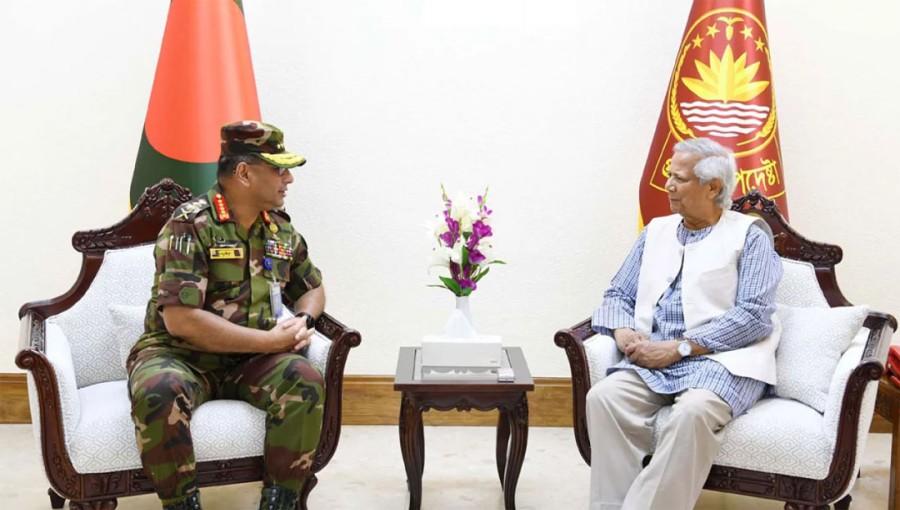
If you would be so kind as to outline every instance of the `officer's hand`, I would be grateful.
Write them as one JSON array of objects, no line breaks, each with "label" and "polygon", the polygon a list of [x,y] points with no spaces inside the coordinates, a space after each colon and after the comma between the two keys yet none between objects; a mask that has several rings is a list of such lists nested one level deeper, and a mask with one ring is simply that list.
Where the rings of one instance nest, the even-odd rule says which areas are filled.
[{"label": "officer's hand", "polygon": [[289,352],[294,350],[300,341],[299,338],[304,338],[307,332],[305,319],[294,317],[277,324],[273,328],[268,331],[270,341],[268,345],[270,348],[269,352],[277,353],[280,352]]},{"label": "officer's hand", "polygon": [[296,343],[292,349],[294,352],[298,352],[310,344],[314,329],[307,329],[305,319],[301,319],[301,322],[303,322],[303,328],[300,329],[295,336]]},{"label": "officer's hand", "polygon": [[617,328],[613,333],[616,344],[620,351],[630,356],[629,350],[628,350],[631,345],[641,341],[649,341],[649,338],[645,334],[637,332],[629,328]]}]

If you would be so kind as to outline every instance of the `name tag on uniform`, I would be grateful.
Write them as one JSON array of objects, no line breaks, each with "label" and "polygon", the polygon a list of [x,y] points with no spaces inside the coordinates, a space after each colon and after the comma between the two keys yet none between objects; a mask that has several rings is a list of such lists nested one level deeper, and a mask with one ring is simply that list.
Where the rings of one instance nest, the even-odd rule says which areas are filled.
[{"label": "name tag on uniform", "polygon": [[240,259],[244,258],[243,248],[237,247],[214,247],[210,249],[210,259],[216,260],[231,259]]}]

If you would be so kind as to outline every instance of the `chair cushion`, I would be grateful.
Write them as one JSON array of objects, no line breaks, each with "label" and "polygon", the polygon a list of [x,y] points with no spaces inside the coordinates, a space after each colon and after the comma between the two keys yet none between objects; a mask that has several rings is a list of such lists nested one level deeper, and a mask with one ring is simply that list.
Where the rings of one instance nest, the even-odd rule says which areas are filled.
[{"label": "chair cushion", "polygon": [[589,368],[590,382],[592,386],[602,379],[606,377],[607,369],[620,361],[623,356],[623,352],[619,351],[612,337],[597,334],[583,343]]},{"label": "chair cushion", "polygon": [[782,258],[783,275],[776,292],[776,303],[796,307],[829,307],[828,303],[818,283],[813,265],[811,263]]},{"label": "chair cushion", "polygon": [[[65,334],[58,325],[50,323],[45,323],[45,353],[55,372],[59,391],[60,407],[63,423],[78,423],[80,419],[80,405],[75,370],[73,365],[69,342]],[[40,423],[36,416],[32,421],[35,431],[39,432]],[[33,402],[37,402],[37,394],[29,395]]]},{"label": "chair cushion", "polygon": [[821,413],[825,410],[832,378],[839,359],[859,331],[868,313],[868,306],[798,308],[779,305],[777,313],[783,324],[783,332],[776,354],[777,385],[774,392],[781,398],[792,398],[808,405]]},{"label": "chair cushion", "polygon": [[[133,423],[130,416],[130,403],[126,382],[122,380],[95,384],[78,390],[81,407],[81,419],[75,429],[66,433],[66,443],[74,468],[80,473],[112,472],[120,470],[141,468]],[[265,412],[241,401],[229,400],[213,400],[198,407],[193,413],[191,427],[197,461],[221,460],[262,455],[265,432]]]},{"label": "chair cushion", "polygon": [[312,337],[310,344],[306,352],[306,356],[312,366],[316,368],[324,378],[328,360],[333,342],[328,338],[316,331]]},{"label": "chair cushion", "polygon": [[[759,401],[747,412],[725,426],[721,432],[723,439],[722,447],[713,461],[716,465],[818,479],[822,479],[827,475],[832,459],[834,445],[824,427],[822,415],[806,405],[793,400],[778,398],[767,398]],[[664,406],[657,415],[654,431],[654,451],[659,432],[668,420],[671,413],[671,406]]]},{"label": "chair cushion", "polygon": [[110,305],[109,310],[112,318],[113,328],[113,337],[117,343],[119,356],[120,366],[125,369],[127,359],[133,346],[144,332],[144,320],[146,312],[146,306]]},{"label": "chair cushion", "polygon": [[152,286],[154,272],[153,243],[134,247],[107,251],[96,276],[82,298],[69,309],[47,320],[62,327],[69,341],[78,387],[82,388],[97,383],[123,379],[127,376],[120,361],[119,346],[113,335],[112,317],[109,311],[110,304],[138,306],[146,306]]}]

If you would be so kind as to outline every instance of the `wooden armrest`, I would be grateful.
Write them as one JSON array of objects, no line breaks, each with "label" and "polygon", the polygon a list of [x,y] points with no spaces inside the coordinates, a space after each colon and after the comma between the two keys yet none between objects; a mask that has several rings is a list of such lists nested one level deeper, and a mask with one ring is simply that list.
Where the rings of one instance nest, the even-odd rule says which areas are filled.
[{"label": "wooden armrest", "polygon": [[585,410],[586,396],[591,384],[589,368],[583,342],[596,334],[591,328],[591,319],[589,318],[569,328],[560,330],[554,335],[554,343],[565,350],[569,363],[572,377],[573,411],[573,427],[577,445],[584,461],[590,466],[590,444],[588,436]]},{"label": "wooden armrest", "polygon": [[342,411],[342,396],[345,364],[351,348],[359,346],[361,342],[361,335],[356,331],[346,326],[328,314],[324,313],[316,322],[316,329],[333,342],[329,353],[328,360],[324,377],[327,390],[322,434],[311,471],[315,473],[322,469],[330,460],[336,450],[340,435]]},{"label": "wooden armrest", "polygon": [[[16,357],[16,365],[21,369],[31,371],[38,396],[37,407],[39,411],[39,416],[32,416],[32,420],[40,420],[41,448],[46,474],[51,485],[58,494],[68,498],[79,497],[80,491],[75,478],[66,475],[75,471],[67,452],[64,440],[63,418],[60,412],[62,405],[59,398],[59,384],[55,370],[45,354],[45,337],[44,322],[29,311],[21,316],[24,322],[19,339],[20,349]],[[48,469],[54,465],[57,469]]]},{"label": "wooden armrest", "polygon": [[824,500],[833,501],[842,494],[828,492],[830,488],[846,487],[850,482],[850,477],[855,475],[853,468],[857,454],[856,450],[862,409],[861,409],[863,397],[868,384],[872,383],[876,384],[883,373],[884,367],[879,357],[881,352],[885,352],[890,340],[891,332],[896,330],[897,324],[896,319],[890,315],[876,312],[871,312],[864,323],[870,331],[861,360],[849,377],[842,400],[834,455],[824,486],[826,491],[822,495]]}]

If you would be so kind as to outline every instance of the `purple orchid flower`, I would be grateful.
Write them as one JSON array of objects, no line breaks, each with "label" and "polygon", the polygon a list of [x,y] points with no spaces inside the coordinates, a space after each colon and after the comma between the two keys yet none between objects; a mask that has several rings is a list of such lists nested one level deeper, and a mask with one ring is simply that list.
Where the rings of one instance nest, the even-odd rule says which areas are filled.
[{"label": "purple orchid flower", "polygon": [[452,248],[460,236],[460,226],[459,222],[450,217],[448,211],[444,211],[445,221],[448,227],[448,231],[440,235],[439,238],[447,247]]},{"label": "purple orchid flower", "polygon": [[474,222],[472,227],[473,233],[473,237],[477,237],[480,239],[492,236],[492,230],[490,226],[486,224],[481,220],[477,220],[479,221]]},{"label": "purple orchid flower", "polygon": [[484,196],[479,195],[477,198],[478,208],[478,214],[481,219],[485,219],[492,214],[493,211],[487,208],[485,203]]}]

